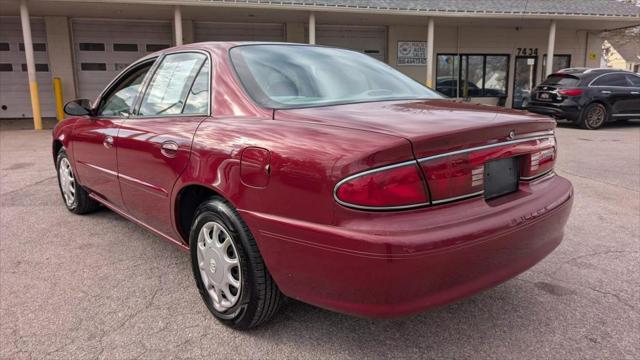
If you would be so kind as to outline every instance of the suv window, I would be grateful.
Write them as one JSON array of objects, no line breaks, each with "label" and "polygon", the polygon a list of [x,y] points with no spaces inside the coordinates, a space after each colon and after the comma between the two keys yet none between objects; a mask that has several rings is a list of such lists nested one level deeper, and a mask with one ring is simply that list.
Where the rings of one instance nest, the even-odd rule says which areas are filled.
[{"label": "suv window", "polygon": [[192,85],[196,77],[202,66],[207,59],[205,55],[198,53],[178,53],[165,56],[155,72],[143,98],[138,114],[143,116],[164,115],[181,114]]},{"label": "suv window", "polygon": [[640,87],[640,76],[628,74],[626,76],[628,80],[631,84],[631,86],[636,87]]},{"label": "suv window", "polygon": [[552,74],[547,77],[540,85],[554,85],[552,86],[558,85],[572,87],[570,86],[575,86],[579,83],[579,78],[570,75]]},{"label": "suv window", "polygon": [[107,94],[101,101],[97,115],[108,116],[127,116],[131,114],[133,110],[134,102],[138,95],[145,76],[155,61],[148,61],[138,67],[132,69],[126,74],[122,78]]},{"label": "suv window", "polygon": [[613,74],[609,74],[603,75],[599,78],[594,81],[591,85],[594,86],[615,86],[624,87],[629,86],[625,74],[619,73],[615,73]]}]

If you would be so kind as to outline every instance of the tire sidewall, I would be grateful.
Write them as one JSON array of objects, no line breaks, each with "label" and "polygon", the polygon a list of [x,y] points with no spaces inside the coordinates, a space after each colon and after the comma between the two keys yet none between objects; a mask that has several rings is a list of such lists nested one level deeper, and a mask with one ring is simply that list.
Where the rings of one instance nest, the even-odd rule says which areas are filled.
[{"label": "tire sidewall", "polygon": [[[63,202],[65,206],[69,211],[74,212],[78,208],[79,202],[78,190],[79,184],[78,186],[77,180],[75,181],[76,191],[73,201],[71,205],[68,204],[64,195],[64,192],[62,188],[60,177],[60,164],[63,159],[67,159],[71,165],[71,162],[67,155],[65,148],[61,148],[58,153],[56,160],[56,175],[59,189]],[[72,166],[71,169],[75,180],[76,178],[76,174]]]},{"label": "tire sidewall", "polygon": [[[189,243],[193,275],[199,292],[208,309],[215,317],[226,325],[234,327],[248,327],[257,309],[257,302],[255,298],[255,270],[249,260],[246,249],[249,245],[249,240],[246,233],[240,230],[242,226],[233,210],[224,202],[218,199],[213,199],[202,204],[197,211],[195,220],[190,230]],[[222,225],[231,237],[240,261],[241,282],[240,297],[237,303],[231,308],[223,312],[219,312],[214,308],[212,299],[206,290],[200,274],[197,257],[197,243],[200,230],[207,222],[215,221]]]}]

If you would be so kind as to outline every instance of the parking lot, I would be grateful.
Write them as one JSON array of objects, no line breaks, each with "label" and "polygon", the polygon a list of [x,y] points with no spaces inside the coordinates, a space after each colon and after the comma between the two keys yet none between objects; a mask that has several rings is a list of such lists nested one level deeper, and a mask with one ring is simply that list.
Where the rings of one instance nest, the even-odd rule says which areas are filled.
[{"label": "parking lot", "polygon": [[597,131],[586,131],[563,125],[556,131],[560,148],[557,172],[571,180],[575,188],[575,203],[562,245],[547,258],[527,272],[495,288],[447,306],[407,318],[385,321],[354,318],[291,301],[268,325],[246,333],[233,331],[215,322],[202,303],[192,278],[188,254],[110,211],[102,210],[87,216],[76,216],[64,209],[57,186],[50,148],[50,131],[2,129],[0,136],[0,359],[8,359],[251,358],[374,358],[565,359],[640,359],[640,151],[640,121],[613,125]]}]

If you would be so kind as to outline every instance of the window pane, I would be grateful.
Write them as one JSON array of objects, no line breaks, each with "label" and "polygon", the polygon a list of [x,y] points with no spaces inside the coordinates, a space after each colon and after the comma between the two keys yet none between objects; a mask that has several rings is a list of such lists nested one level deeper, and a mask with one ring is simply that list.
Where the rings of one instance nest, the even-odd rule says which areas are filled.
[{"label": "window pane", "polygon": [[78,48],[82,51],[105,51],[105,44],[103,43],[80,43]]},{"label": "window pane", "polygon": [[168,44],[147,44],[146,47],[146,51],[149,52],[154,52],[158,51],[163,50],[170,47]]},{"label": "window pane", "polygon": [[570,75],[553,74],[549,76],[548,75],[547,79],[542,82],[541,85],[556,85],[571,86],[575,86],[579,83],[579,79],[575,77]]},{"label": "window pane", "polygon": [[0,45],[0,51],[10,51],[10,44],[6,42],[1,42]]},{"label": "window pane", "polygon": [[635,87],[640,87],[640,76],[632,75],[627,75],[626,74],[627,78],[634,88]]},{"label": "window pane", "polygon": [[477,97],[482,96],[483,78],[483,60],[484,56],[462,56],[462,68],[460,86],[460,97]]},{"label": "window pane", "polygon": [[[45,52],[46,50],[46,44],[44,43],[33,43],[33,51],[36,52]],[[25,51],[24,44],[25,43],[19,43],[19,50],[21,51]]]},{"label": "window pane", "polygon": [[138,45],[136,44],[118,43],[114,43],[113,46],[113,50],[117,52],[137,52],[138,50]]},{"label": "window pane", "polygon": [[486,56],[486,63],[485,86],[484,96],[495,97],[501,97],[506,96],[507,91],[508,63],[508,56]]},{"label": "window pane", "polygon": [[142,83],[153,62],[149,62],[149,63],[132,70],[124,78],[111,92],[102,102],[99,114],[106,116],[125,116],[131,114],[135,99],[139,92]]},{"label": "window pane", "polygon": [[625,87],[629,85],[624,74],[610,74],[602,76],[593,83],[594,86],[620,86]]},{"label": "window pane", "polygon": [[166,56],[156,71],[146,92],[140,108],[139,115],[164,115],[177,114],[181,113],[188,92],[200,67],[206,58],[203,54],[181,53]]},{"label": "window pane", "polygon": [[189,93],[183,110],[183,114],[204,114],[208,113],[209,95],[209,80],[210,76],[208,59],[200,71],[193,84]]},{"label": "window pane", "polygon": [[0,72],[9,72],[13,71],[13,67],[12,64],[8,63],[0,63]]},{"label": "window pane", "polygon": [[450,97],[456,97],[456,85],[458,81],[458,59],[456,55],[438,55],[437,59],[436,90]]},{"label": "window pane", "polygon": [[106,71],[106,63],[81,63],[81,70],[84,71]]},{"label": "window pane", "polygon": [[[35,66],[35,71],[38,72],[48,72],[49,70],[48,64],[38,63],[36,63]],[[23,64],[25,63],[21,64],[21,68],[24,72],[28,71],[27,66],[27,64]]]}]

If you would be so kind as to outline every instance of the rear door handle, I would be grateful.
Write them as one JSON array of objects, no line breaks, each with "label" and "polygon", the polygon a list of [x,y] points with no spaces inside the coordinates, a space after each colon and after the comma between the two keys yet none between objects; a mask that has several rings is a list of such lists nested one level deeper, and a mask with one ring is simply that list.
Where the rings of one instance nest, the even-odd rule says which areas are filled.
[{"label": "rear door handle", "polygon": [[103,141],[103,146],[104,144],[105,148],[112,148],[114,143],[114,139],[113,137],[108,135],[108,136],[105,137]]},{"label": "rear door handle", "polygon": [[632,91],[631,94],[634,95],[639,95],[640,93],[640,92],[634,91]]},{"label": "rear door handle", "polygon": [[179,146],[176,142],[172,141],[166,141],[162,143],[161,148],[161,152],[164,156],[172,158],[176,156],[179,148]]},{"label": "rear door handle", "polygon": [[601,93],[606,94],[611,94],[611,91],[606,90],[602,90]]}]

